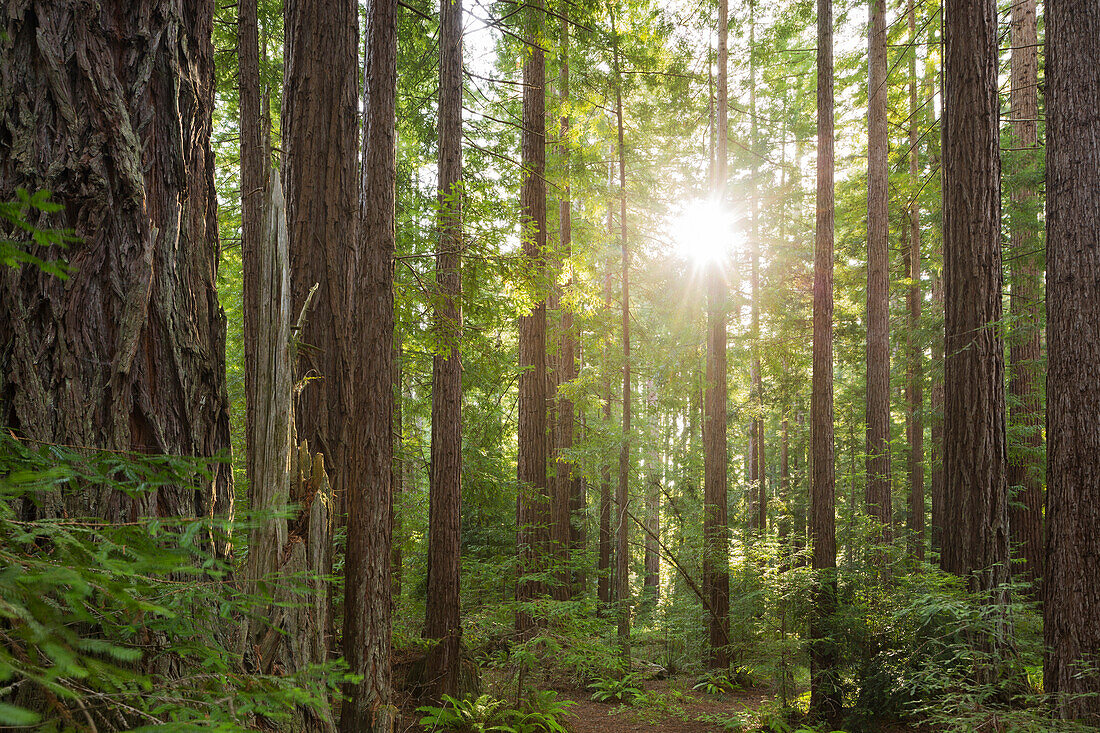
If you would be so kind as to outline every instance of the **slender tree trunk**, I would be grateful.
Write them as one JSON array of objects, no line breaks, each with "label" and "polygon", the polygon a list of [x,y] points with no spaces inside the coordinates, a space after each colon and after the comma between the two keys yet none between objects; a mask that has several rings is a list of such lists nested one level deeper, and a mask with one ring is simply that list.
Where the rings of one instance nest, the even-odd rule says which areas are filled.
[{"label": "slender tree trunk", "polygon": [[[572,595],[573,581],[568,565],[576,540],[571,518],[578,503],[577,497],[582,488],[580,476],[574,472],[572,463],[566,456],[573,448],[575,412],[573,400],[563,395],[555,395],[556,403],[556,489],[554,503],[554,523],[561,567],[556,595],[560,600],[568,600]],[[569,179],[569,148],[565,141],[569,133],[569,117],[566,113],[569,101],[569,26],[567,5],[562,7],[563,16],[561,20],[562,55],[559,68],[559,92],[563,110],[560,119],[560,140],[557,152],[565,162],[565,181],[559,203],[560,262],[566,267],[570,267],[572,230]],[[555,283],[560,315],[558,368],[556,372],[556,384],[565,384],[576,378],[576,343],[572,310],[562,305],[561,286]],[[571,288],[572,280],[571,274],[565,288]]]},{"label": "slender tree trunk", "polygon": [[811,538],[813,545],[813,566],[816,576],[810,622],[811,714],[830,722],[838,719],[841,702],[835,652],[832,648],[830,622],[836,607],[835,481],[833,419],[833,333],[834,147],[833,96],[833,41],[831,0],[818,0],[817,85],[817,195],[813,303],[813,343],[811,405],[812,480],[811,489]]},{"label": "slender tree trunk", "polygon": [[[1039,204],[1034,186],[1022,183],[1011,191],[1013,210],[1010,219],[1012,277],[1010,303],[1014,326],[1009,350],[1010,366],[1009,390],[1013,398],[1010,420],[1018,437],[1015,445],[1009,445],[1007,481],[1012,501],[1009,508],[1011,537],[1022,565],[1015,566],[1020,577],[1032,585],[1033,597],[1038,597],[1039,581],[1043,574],[1042,506],[1042,432],[1043,422],[1041,398],[1041,322],[1043,261],[1038,219]],[[1012,5],[1010,93],[1011,109],[1011,147],[1022,149],[1011,156],[1025,175],[1033,175],[1032,168],[1038,162],[1038,62],[1036,0],[1019,0]]]},{"label": "slender tree trunk", "polygon": [[[517,505],[518,544],[520,581],[517,586],[517,600],[522,603],[530,601],[546,592],[545,583],[523,578],[527,574],[542,571],[546,566],[549,541],[550,508],[547,469],[547,391],[546,302],[541,296],[532,311],[519,319],[519,364],[521,371],[519,382],[518,473],[520,489]],[[536,273],[545,271],[546,229],[545,149],[545,55],[537,40],[543,35],[543,0],[534,0],[527,8],[526,20],[530,42],[523,69],[523,122],[522,145],[523,179],[521,197],[524,255]],[[527,633],[535,626],[535,619],[521,608],[516,615],[517,631]]]},{"label": "slender tree trunk", "polygon": [[616,82],[616,116],[618,141],[619,197],[620,208],[619,231],[622,271],[622,316],[621,320],[623,345],[622,428],[619,458],[619,472],[616,499],[618,510],[616,518],[616,572],[618,636],[622,656],[629,660],[630,648],[629,530],[629,485],[631,426],[631,361],[629,291],[630,254],[627,238],[626,207],[626,178],[622,81],[615,16],[613,11],[611,17],[614,51],[613,59]]},{"label": "slender tree trunk", "polygon": [[461,276],[463,171],[462,166],[462,0],[440,0],[440,56],[438,129],[439,151],[438,199],[439,207],[439,249],[436,261],[436,282],[439,295],[435,310],[435,329],[441,352],[433,358],[432,420],[430,475],[425,639],[439,640],[429,651],[424,672],[432,699],[439,700],[443,694],[458,695],[462,631],[460,608],[462,429],[461,417],[462,395],[460,344],[462,339]]},{"label": "slender tree trunk", "polygon": [[356,416],[347,426],[348,489],[343,651],[352,673],[362,675],[361,681],[348,689],[340,721],[341,731],[391,732],[397,712],[393,705],[390,654],[391,637],[392,453],[393,263],[395,244],[395,186],[396,0],[373,0],[366,15],[366,64],[363,124],[363,157],[357,263],[341,278],[351,278],[345,298],[349,305],[341,313],[351,365],[345,376],[358,388],[345,414]]},{"label": "slender tree trunk", "polygon": [[[726,291],[721,262],[709,263],[707,278],[707,324],[706,386],[704,401],[704,585],[710,607],[708,665],[713,669],[729,669],[729,584],[727,484],[728,478],[727,434]],[[717,143],[712,196],[723,206],[726,192],[728,143],[728,0],[718,0]]]},{"label": "slender tree trunk", "polygon": [[[219,252],[210,132],[214,95],[212,5],[180,10],[174,3],[149,0],[138,2],[7,3],[0,25],[3,58],[0,62],[0,201],[14,201],[17,189],[48,191],[63,210],[30,214],[30,223],[41,228],[70,228],[77,239],[63,252],[31,248],[44,261],[63,257],[73,267],[66,281],[30,266],[4,267],[0,277],[0,423],[21,440],[130,452],[211,458],[230,449],[225,372],[225,319],[214,290]],[[210,477],[194,477],[203,487],[168,485],[135,497],[103,487],[34,497],[21,507],[22,518],[98,517],[112,523],[140,516],[188,517],[232,514],[233,490],[229,463],[212,463]],[[228,555],[228,538],[214,537],[216,553]]]},{"label": "slender tree trunk", "polygon": [[257,0],[243,0],[239,3],[237,28],[241,193],[241,256],[243,275],[243,303],[242,307],[244,354],[246,426],[246,452],[245,465],[250,491],[260,470],[256,464],[255,446],[263,441],[263,434],[258,432],[255,423],[255,407],[262,398],[255,385],[259,364],[257,350],[258,314],[261,307],[258,276],[262,254],[260,250],[264,213],[264,189],[267,176],[267,164],[261,113],[261,96],[259,62],[259,36],[257,14]]},{"label": "slender tree trunk", "polygon": [[[999,332],[1001,319],[1000,188],[997,69],[998,56],[996,3],[991,0],[949,0],[946,10],[944,194],[945,402],[944,430],[945,518],[942,564],[945,570],[968,579],[971,589],[985,592],[990,603],[1000,606],[1008,599],[1002,585],[1008,578],[1008,525],[1005,456],[1004,344]],[[995,648],[1005,641],[1000,626],[990,640]]]},{"label": "slender tree trunk", "polygon": [[1046,567],[1044,582],[1044,686],[1053,695],[1056,714],[1064,718],[1079,718],[1100,726],[1100,571],[1096,566],[1100,553],[1100,339],[1100,121],[1095,113],[1100,106],[1100,7],[1056,0],[1046,4],[1047,30],[1047,221],[1048,270],[1047,279],[1048,346],[1049,350],[1047,420],[1049,441]]},{"label": "slender tree trunk", "polygon": [[906,396],[909,407],[907,423],[909,497],[907,525],[909,557],[920,561],[925,559],[925,505],[924,481],[923,354],[924,346],[921,336],[921,322],[922,316],[920,211],[918,197],[920,186],[918,155],[918,113],[916,65],[916,20],[913,0],[907,0],[907,20],[911,46],[907,52],[909,56],[909,144],[908,263],[907,274],[909,281],[907,299],[908,321],[908,365]]},{"label": "slender tree trunk", "polygon": [[[932,267],[931,288],[934,330],[931,340],[932,374],[929,403],[930,437],[931,441],[930,456],[930,545],[933,551],[941,553],[940,560],[941,568],[945,516],[944,505],[943,434],[944,392],[943,370],[945,341],[942,321],[945,309],[943,289],[943,280],[941,272]],[[927,105],[929,125],[935,125],[934,111],[936,68],[930,60],[926,63],[925,78],[927,89]],[[941,149],[941,154],[933,153],[929,163],[930,168],[939,172],[942,189],[944,173],[941,163],[944,137],[944,120],[942,114],[939,121]],[[939,70],[941,101],[942,103],[942,64]],[[939,255],[942,265],[944,253],[941,240]],[[943,38],[942,12],[939,39]]]},{"label": "slender tree trunk", "polygon": [[[646,607],[652,612],[659,597],[660,583],[659,560],[660,516],[660,498],[662,475],[661,455],[655,440],[650,450],[647,468],[649,473],[645,505],[645,566],[644,587]],[[660,433],[660,421],[654,406],[654,421],[658,426],[658,436]]]},{"label": "slender tree trunk", "polygon": [[402,594],[404,529],[402,522],[404,494],[407,489],[407,469],[412,462],[406,460],[404,453],[403,413],[404,383],[403,338],[399,329],[395,334],[393,354],[393,397],[394,401],[392,423],[394,450],[391,473],[392,477],[394,498],[392,564],[392,591],[395,608],[399,602]]},{"label": "slender tree trunk", "polygon": [[755,32],[755,0],[749,0],[750,28],[749,56],[750,78],[749,90],[750,102],[751,186],[751,299],[751,321],[753,349],[751,372],[754,418],[752,432],[753,460],[754,514],[749,525],[763,533],[766,529],[767,508],[764,412],[761,359],[760,328],[760,252],[758,151],[759,147],[756,99]]},{"label": "slender tree trunk", "polygon": [[[879,543],[891,542],[890,423],[888,193],[887,74],[887,50],[885,0],[870,0],[868,144],[868,214],[867,319],[866,468],[865,500],[868,514],[879,521]],[[871,553],[877,564],[886,562],[882,553]]]},{"label": "slender tree trunk", "polygon": [[781,555],[781,570],[789,570],[790,554],[789,540],[791,528],[791,513],[789,442],[789,407],[784,412],[780,427],[779,484],[779,502],[783,510],[778,527],[779,544]]},{"label": "slender tree trunk", "polygon": [[[597,610],[602,613],[609,608],[612,600],[611,533],[611,471],[610,458],[605,452],[601,457],[601,483],[599,533],[599,556],[597,594],[599,602]],[[608,339],[604,338],[604,407],[603,414],[605,430],[609,436],[612,429],[612,389]],[[612,266],[609,260],[603,280],[604,313],[610,318],[612,293],[611,287]],[[613,171],[609,162],[608,180],[607,233],[610,238],[613,234],[613,205],[610,194],[613,183]]]}]

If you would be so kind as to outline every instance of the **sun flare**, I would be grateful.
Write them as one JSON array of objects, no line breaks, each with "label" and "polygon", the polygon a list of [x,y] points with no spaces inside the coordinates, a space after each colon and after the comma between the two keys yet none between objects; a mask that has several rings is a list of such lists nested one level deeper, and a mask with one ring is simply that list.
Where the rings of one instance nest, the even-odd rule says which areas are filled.
[{"label": "sun flare", "polygon": [[731,212],[712,199],[700,199],[686,203],[670,221],[670,233],[675,253],[683,259],[700,267],[725,262],[736,248],[739,240],[739,233],[735,218]]}]

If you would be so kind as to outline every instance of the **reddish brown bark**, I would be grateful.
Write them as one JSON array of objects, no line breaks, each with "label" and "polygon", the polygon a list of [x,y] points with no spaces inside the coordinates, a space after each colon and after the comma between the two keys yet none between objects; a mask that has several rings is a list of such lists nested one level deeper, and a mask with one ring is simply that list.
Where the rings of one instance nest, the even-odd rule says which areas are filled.
[{"label": "reddish brown bark", "polygon": [[460,350],[462,331],[461,292],[462,208],[462,0],[440,0],[438,155],[439,248],[436,261],[436,281],[439,298],[435,313],[435,326],[441,352],[433,357],[431,458],[429,476],[429,522],[425,638],[437,640],[426,657],[425,676],[432,699],[439,700],[443,694],[458,696],[462,631],[460,613],[462,431],[462,372]]},{"label": "reddish brown bark", "polygon": [[629,659],[630,651],[630,615],[631,603],[629,581],[629,483],[631,436],[631,353],[630,330],[630,251],[627,238],[626,173],[622,92],[622,76],[619,57],[618,36],[615,26],[615,15],[612,11],[611,19],[614,54],[613,58],[616,83],[616,121],[617,125],[620,211],[619,228],[622,273],[621,288],[622,302],[621,319],[623,354],[622,411],[622,432],[619,455],[619,471],[616,498],[616,572],[617,634],[622,656]]},{"label": "reddish brown bark", "polygon": [[[20,1],[6,4],[0,27],[0,150],[0,199],[13,201],[17,189],[48,190],[64,210],[30,217],[39,228],[69,228],[77,238],[64,253],[36,251],[45,260],[63,256],[73,268],[65,281],[30,266],[4,268],[0,275],[0,424],[27,440],[129,452],[210,458],[229,451],[229,419],[225,375],[225,319],[214,290],[219,251],[210,133],[214,95],[213,6],[154,1],[85,3]],[[24,518],[96,516],[116,523],[144,516],[187,517],[231,514],[233,498],[230,465],[219,461],[200,491],[193,486],[164,486],[136,498],[104,487],[49,495],[23,505]],[[226,538],[213,537],[218,554],[230,551]]]},{"label": "reddish brown bark", "polygon": [[[727,438],[726,287],[721,263],[710,263],[707,275],[707,341],[703,431],[704,455],[704,586],[710,610],[707,664],[714,669],[727,669],[729,665],[729,580],[727,494],[728,471]],[[728,54],[728,1],[720,0],[718,11],[717,141],[712,195],[719,201],[724,201],[727,180]]]},{"label": "reddish brown bark", "polygon": [[[393,261],[395,242],[395,186],[396,0],[375,0],[369,6],[365,22],[366,38],[361,205],[356,256],[344,296],[349,306],[340,314],[349,361],[346,391],[352,393],[345,414],[355,416],[346,422],[347,518],[343,651],[351,672],[362,676],[361,682],[348,688],[340,723],[341,730],[390,733],[396,714],[392,703],[391,652],[392,441]],[[333,6],[327,5],[326,14],[333,14]]]},{"label": "reddish brown bark", "polygon": [[[888,200],[887,71],[887,52],[885,0],[870,0],[869,59],[868,156],[867,330],[866,362],[867,372],[866,413],[866,470],[865,501],[868,514],[879,521],[879,542],[887,543],[891,541],[890,419]],[[882,564],[886,557],[880,553],[871,553],[870,557]]]},{"label": "reddish brown bark", "polygon": [[1047,509],[1046,574],[1043,581],[1044,607],[1044,688],[1052,694],[1056,715],[1100,725],[1100,539],[1100,346],[1100,120],[1095,111],[1100,108],[1100,6],[1055,0],[1046,3],[1047,177],[1047,301],[1048,329],[1047,419],[1049,447]]},{"label": "reddish brown bark", "polygon": [[839,717],[841,699],[835,666],[836,658],[829,637],[829,622],[836,609],[835,473],[833,409],[833,278],[834,214],[833,21],[831,0],[817,0],[817,209],[815,235],[811,407],[811,508],[810,529],[813,552],[812,566],[817,576],[809,625],[810,639],[811,689],[810,711],[813,716],[832,722]]},{"label": "reddish brown bark", "polygon": [[[547,467],[547,383],[546,302],[540,297],[531,312],[519,318],[519,345],[518,466],[519,494],[517,502],[518,547],[520,580],[517,585],[517,602],[528,602],[545,592],[544,583],[522,578],[526,574],[540,571],[546,567],[549,538],[550,512]],[[533,271],[541,274],[545,269],[546,228],[545,151],[545,61],[542,47],[533,42],[527,47],[523,71],[523,116],[522,149],[523,179],[520,199],[522,220],[524,256]],[[542,0],[536,0],[527,7],[528,36],[532,39],[541,38],[543,23]],[[535,626],[535,619],[521,607],[516,616],[517,631],[528,632]]]},{"label": "reddish brown bark", "polygon": [[1001,315],[1000,190],[997,71],[997,14],[993,0],[949,0],[946,9],[944,196],[945,398],[944,433],[945,512],[942,563],[945,570],[966,578],[973,589],[991,592],[990,603],[1003,604],[1006,595],[1000,586],[1008,577],[1008,527],[1005,455],[1004,345],[999,330]]}]

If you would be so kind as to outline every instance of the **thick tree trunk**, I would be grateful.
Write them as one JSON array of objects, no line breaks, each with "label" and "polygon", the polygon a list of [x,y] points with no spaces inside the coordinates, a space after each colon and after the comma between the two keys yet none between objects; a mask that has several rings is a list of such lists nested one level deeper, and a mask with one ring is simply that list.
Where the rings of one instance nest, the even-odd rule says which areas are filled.
[{"label": "thick tree trunk", "polygon": [[346,318],[355,283],[351,276],[356,266],[358,213],[357,148],[358,6],[350,0],[330,3],[313,0],[288,0],[285,6],[285,79],[282,126],[285,155],[284,178],[290,239],[292,311],[300,311],[310,290],[317,285],[303,333],[297,335],[303,343],[296,381],[309,377],[313,382],[299,394],[297,408],[299,437],[325,455],[338,503],[338,514],[343,513],[349,478],[343,432],[355,385],[346,377],[351,373],[354,347],[345,342]]},{"label": "thick tree trunk", "polygon": [[835,483],[833,406],[833,332],[834,157],[832,0],[817,1],[817,201],[813,301],[813,342],[811,401],[811,445],[812,467],[811,500],[811,540],[813,544],[813,567],[816,577],[809,627],[810,635],[811,691],[810,711],[813,716],[832,722],[839,717],[841,698],[829,623],[836,609]]},{"label": "thick tree trunk", "polygon": [[[1016,574],[1032,585],[1033,597],[1038,598],[1039,580],[1043,574],[1043,548],[1042,525],[1043,497],[1041,371],[1041,325],[1043,257],[1038,218],[1040,207],[1034,186],[1023,184],[1011,191],[1013,210],[1010,220],[1012,277],[1010,301],[1013,327],[1009,350],[1010,366],[1009,391],[1013,397],[1010,421],[1017,436],[1016,444],[1008,447],[1007,482],[1012,500],[1009,511],[1011,538],[1016,548],[1014,554],[1024,562],[1016,567]],[[1012,5],[1010,93],[1011,109],[1011,147],[1020,149],[1011,158],[1028,175],[1038,159],[1038,44],[1035,0],[1019,0]]]},{"label": "thick tree trunk", "polygon": [[[867,376],[866,407],[866,470],[865,501],[868,514],[879,522],[879,542],[885,544],[891,541],[890,422],[888,193],[887,78],[887,50],[885,0],[870,0],[869,58],[868,157],[867,332],[866,360]],[[870,553],[880,565],[886,560],[882,553]]]},{"label": "thick tree trunk", "polygon": [[[994,0],[948,0],[946,11],[944,195],[945,397],[944,434],[945,509],[942,563],[945,570],[967,578],[972,589],[987,592],[989,602],[999,605],[1007,600],[1002,584],[1008,579],[1008,506],[1005,478],[1005,409],[1003,340],[1001,336],[1000,175],[998,128],[997,51],[997,14]],[[996,647],[1004,640],[1000,628],[991,640]]]},{"label": "thick tree trunk", "polygon": [[[520,489],[517,505],[518,544],[520,580],[517,585],[517,602],[528,602],[545,593],[545,583],[523,578],[546,568],[549,540],[550,509],[547,469],[547,391],[546,302],[541,296],[532,311],[519,319],[519,339],[518,474]],[[523,180],[521,192],[521,208],[524,255],[535,273],[545,270],[546,231],[545,144],[545,58],[537,39],[528,46],[523,69],[523,117],[522,148]],[[536,0],[527,7],[528,38],[542,38],[543,18],[542,0]],[[521,608],[516,615],[516,630],[526,633],[533,629],[536,620]]]},{"label": "thick tree trunk", "polygon": [[921,245],[919,200],[918,129],[919,110],[917,99],[916,55],[917,42],[914,1],[907,0],[907,18],[911,47],[907,52],[909,59],[909,180],[907,272],[909,283],[907,298],[908,324],[908,361],[906,394],[909,410],[906,424],[908,451],[908,482],[907,543],[909,557],[923,562],[925,555],[924,427],[923,408],[923,342],[921,338],[922,299],[921,284]]},{"label": "thick tree trunk", "polygon": [[[721,262],[712,262],[707,273],[707,342],[703,432],[704,454],[704,586],[710,608],[708,664],[712,669],[728,669],[729,622],[728,527],[727,490],[728,474],[727,435],[726,290]],[[718,0],[717,143],[712,195],[720,206],[724,204],[727,177],[728,57],[728,0]]]},{"label": "thick tree trunk", "polygon": [[1046,574],[1042,583],[1044,596],[1044,687],[1053,694],[1056,713],[1063,718],[1080,718],[1100,726],[1100,550],[1100,366],[1100,120],[1095,111],[1100,108],[1100,7],[1055,0],[1046,4],[1047,60],[1047,245],[1048,384],[1047,418],[1049,446],[1047,512]]},{"label": "thick tree trunk", "polygon": [[363,158],[359,233],[353,269],[341,275],[349,279],[345,296],[349,306],[341,313],[350,365],[345,378],[354,382],[346,414],[356,416],[347,424],[347,546],[346,553],[343,652],[352,673],[362,675],[362,680],[348,689],[340,721],[341,731],[391,732],[397,714],[392,702],[391,649],[392,441],[393,260],[395,244],[395,190],[396,0],[373,0],[366,15],[366,52],[363,127]]},{"label": "thick tree trunk", "polygon": [[437,640],[428,653],[425,670],[431,699],[440,700],[443,694],[458,696],[461,647],[460,592],[462,438],[462,382],[460,349],[462,334],[461,287],[462,215],[462,6],[461,0],[441,0],[438,138],[439,249],[436,262],[436,280],[439,297],[435,311],[435,328],[440,350],[433,358],[432,416],[426,606],[425,639]]},{"label": "thick tree trunk", "polygon": [[[159,1],[82,3],[18,1],[6,3],[0,32],[0,200],[14,200],[17,189],[48,190],[63,210],[30,217],[35,227],[71,229],[76,239],[65,252],[34,250],[43,260],[66,259],[72,268],[66,281],[30,266],[4,267],[0,275],[0,424],[28,441],[129,452],[210,458],[230,450],[229,419],[225,375],[225,319],[214,290],[219,251],[210,134],[214,95],[213,6]],[[233,496],[229,462],[214,462],[202,486],[164,486],[135,498],[103,487],[38,497],[21,508],[25,519],[95,516],[114,523],[143,517],[231,516]],[[229,554],[227,537],[211,537],[217,554]]]}]

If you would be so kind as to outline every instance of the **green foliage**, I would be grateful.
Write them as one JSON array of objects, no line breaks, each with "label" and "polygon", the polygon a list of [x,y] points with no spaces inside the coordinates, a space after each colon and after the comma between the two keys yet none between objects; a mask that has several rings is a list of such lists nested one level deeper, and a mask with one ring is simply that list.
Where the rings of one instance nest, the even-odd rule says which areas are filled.
[{"label": "green foliage", "polygon": [[705,692],[710,695],[717,695],[726,694],[755,687],[752,671],[742,667],[737,667],[731,672],[709,672],[697,681],[693,689]]},{"label": "green foliage", "polygon": [[14,267],[29,264],[49,274],[63,278],[67,276],[68,266],[56,256],[56,251],[47,251],[52,247],[63,248],[78,239],[68,230],[57,230],[41,226],[43,216],[63,210],[63,205],[49,200],[50,192],[42,190],[32,194],[20,187],[16,192],[16,201],[0,202],[0,265]]},{"label": "green foliage", "polygon": [[612,702],[629,703],[636,697],[643,693],[640,680],[634,675],[623,675],[625,676],[597,679],[589,684],[588,689],[592,691],[590,699],[597,702]]},{"label": "green foliage", "polygon": [[53,446],[30,446],[6,436],[0,438],[0,647],[0,725],[39,724],[44,731],[69,726],[64,722],[93,713],[111,726],[205,725],[226,730],[248,728],[256,715],[275,721],[287,720],[296,707],[314,707],[346,679],[342,664],[308,670],[299,676],[279,677],[247,673],[235,637],[242,620],[266,607],[261,599],[247,597],[235,589],[227,562],[212,555],[212,537],[231,531],[225,518],[162,518],[137,515],[132,522],[110,523],[91,517],[52,517],[50,509],[61,495],[77,492],[153,507],[157,491],[197,491],[210,476],[206,466],[194,459],[69,450]]},{"label": "green foliage", "polygon": [[486,733],[490,731],[501,731],[505,733],[567,733],[562,721],[573,701],[558,700],[555,691],[536,691],[526,697],[521,709],[510,708],[505,701],[493,699],[488,693],[472,700],[462,700],[443,694],[442,706],[423,706],[416,709],[423,714],[419,723],[430,731],[451,730],[467,733]]}]

